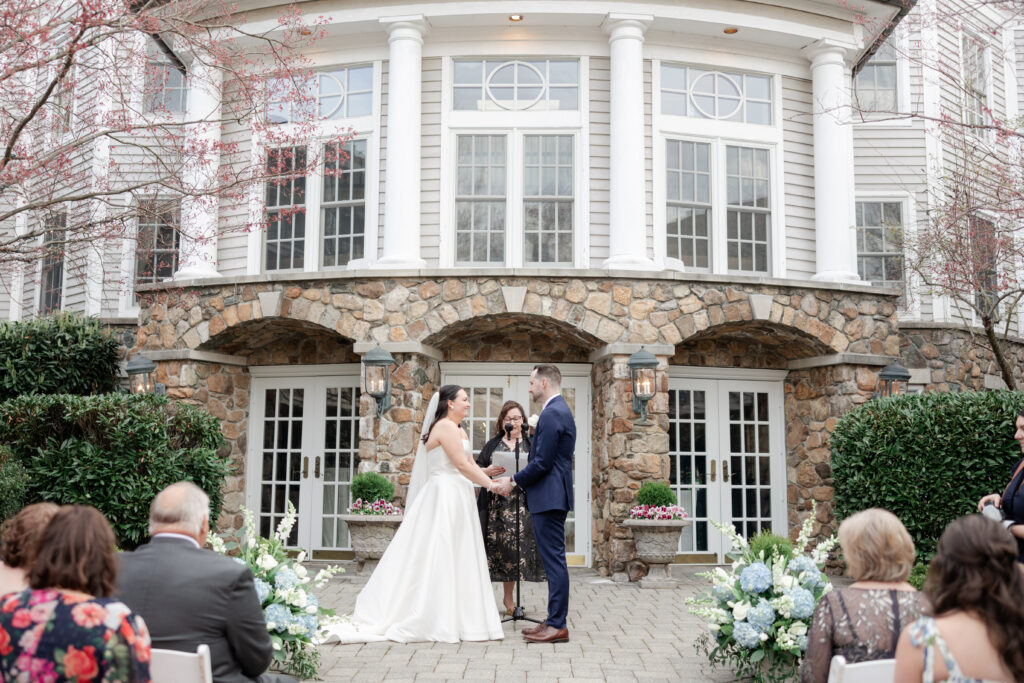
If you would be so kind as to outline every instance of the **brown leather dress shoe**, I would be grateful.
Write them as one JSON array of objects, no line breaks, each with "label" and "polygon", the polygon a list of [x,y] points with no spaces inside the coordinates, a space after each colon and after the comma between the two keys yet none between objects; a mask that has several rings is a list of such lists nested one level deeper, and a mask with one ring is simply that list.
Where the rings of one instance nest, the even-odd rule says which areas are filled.
[{"label": "brown leather dress shoe", "polygon": [[524,635],[524,639],[530,642],[537,643],[556,643],[569,642],[568,628],[558,629],[546,624],[543,628],[531,634]]},{"label": "brown leather dress shoe", "polygon": [[521,633],[525,636],[534,634],[541,630],[547,626],[544,622],[527,628],[522,629]]}]

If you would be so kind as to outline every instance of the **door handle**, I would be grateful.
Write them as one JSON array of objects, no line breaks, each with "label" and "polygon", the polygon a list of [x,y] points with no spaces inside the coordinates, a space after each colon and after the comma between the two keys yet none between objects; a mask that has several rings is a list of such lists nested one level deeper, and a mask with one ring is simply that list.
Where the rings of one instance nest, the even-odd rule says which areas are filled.
[{"label": "door handle", "polygon": [[320,464],[321,460],[318,455],[315,459],[314,472],[314,478],[320,479]]},{"label": "door handle", "polygon": [[710,476],[710,481],[715,483],[716,479],[716,461],[712,460],[710,464],[711,465]]},{"label": "door handle", "polygon": [[722,476],[723,482],[728,482],[729,477],[728,466],[728,461],[723,459],[722,464]]},{"label": "door handle", "polygon": [[303,463],[302,478],[304,479],[308,477],[308,470],[309,460],[308,456],[303,458]]}]

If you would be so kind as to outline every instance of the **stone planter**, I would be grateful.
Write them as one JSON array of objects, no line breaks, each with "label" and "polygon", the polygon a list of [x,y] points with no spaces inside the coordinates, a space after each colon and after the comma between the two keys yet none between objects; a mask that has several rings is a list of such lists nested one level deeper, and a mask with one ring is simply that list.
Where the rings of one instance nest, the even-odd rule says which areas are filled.
[{"label": "stone planter", "polygon": [[357,570],[358,574],[372,573],[396,532],[403,519],[403,515],[369,515],[345,514],[338,517],[348,524],[352,547],[358,563]]},{"label": "stone planter", "polygon": [[681,530],[692,522],[688,519],[658,520],[634,519],[625,519],[622,526],[631,529],[636,546],[638,559],[648,565],[648,574],[639,581],[641,588],[674,588],[679,583],[668,574],[668,564],[674,561],[677,552]]}]

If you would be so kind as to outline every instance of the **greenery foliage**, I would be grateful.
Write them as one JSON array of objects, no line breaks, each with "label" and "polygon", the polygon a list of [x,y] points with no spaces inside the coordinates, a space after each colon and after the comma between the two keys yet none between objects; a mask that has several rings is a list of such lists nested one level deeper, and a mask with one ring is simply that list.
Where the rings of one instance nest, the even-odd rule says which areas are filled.
[{"label": "greenery foliage", "polygon": [[0,523],[17,513],[25,504],[25,491],[28,481],[28,476],[22,463],[11,455],[10,450],[4,446],[0,446]]},{"label": "greenery foliage", "polygon": [[1015,418],[1024,405],[1024,392],[1001,391],[917,394],[871,400],[842,416],[831,437],[831,452],[835,491],[835,510],[840,519],[868,507],[881,507],[895,513],[906,526],[922,559],[932,558],[942,532],[951,521],[976,510],[977,501],[985,494],[1001,491],[1011,477],[1015,463],[1021,458],[1020,448],[1013,438]]},{"label": "greenery foliage", "polygon": [[763,551],[764,557],[769,557],[776,553],[787,560],[792,559],[794,550],[792,543],[786,538],[767,531],[762,532],[749,539],[750,552],[755,556],[759,556]]},{"label": "greenery foliage", "polygon": [[914,565],[908,578],[908,582],[918,590],[922,590],[929,570],[929,564],[920,562],[919,562]]},{"label": "greenery foliage", "polygon": [[94,318],[85,318],[75,313],[62,313],[29,321],[0,323],[0,402],[24,394],[71,394],[84,395],[111,392],[116,388],[118,371],[118,342],[111,331]]},{"label": "greenery foliage", "polygon": [[677,500],[675,494],[666,482],[658,481],[653,481],[649,480],[644,482],[637,494],[637,503],[640,505],[645,505],[657,507],[677,505]]},{"label": "greenery foliage", "polygon": [[364,472],[354,476],[350,488],[352,500],[358,499],[368,502],[375,502],[379,500],[389,502],[393,500],[395,492],[394,486],[386,477],[374,472]]},{"label": "greenery foliage", "polygon": [[5,443],[28,475],[24,504],[46,500],[60,504],[77,503],[94,505],[110,520],[122,548],[134,548],[148,536],[147,525],[149,505],[157,492],[175,481],[190,480],[210,494],[211,520],[216,520],[223,503],[222,487],[230,464],[218,453],[225,443],[217,419],[195,406],[171,402],[164,396],[119,393],[94,396],[48,395],[24,395],[0,404],[0,443]]}]

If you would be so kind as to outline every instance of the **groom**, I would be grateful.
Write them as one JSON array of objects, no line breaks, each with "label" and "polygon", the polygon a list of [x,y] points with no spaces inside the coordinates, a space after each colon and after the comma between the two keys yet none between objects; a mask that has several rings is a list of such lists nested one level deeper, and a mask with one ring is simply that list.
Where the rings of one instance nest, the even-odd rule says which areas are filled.
[{"label": "groom", "polygon": [[553,364],[538,364],[530,375],[529,394],[534,402],[544,402],[530,450],[528,463],[517,475],[500,479],[498,492],[505,496],[516,486],[523,489],[531,516],[535,537],[547,577],[549,590],[547,619],[543,624],[521,631],[526,641],[541,643],[568,642],[569,638],[566,619],[568,610],[569,578],[565,555],[565,522],[568,511],[573,508],[573,456],[576,438],[575,422],[567,404],[560,394],[561,373]]}]

